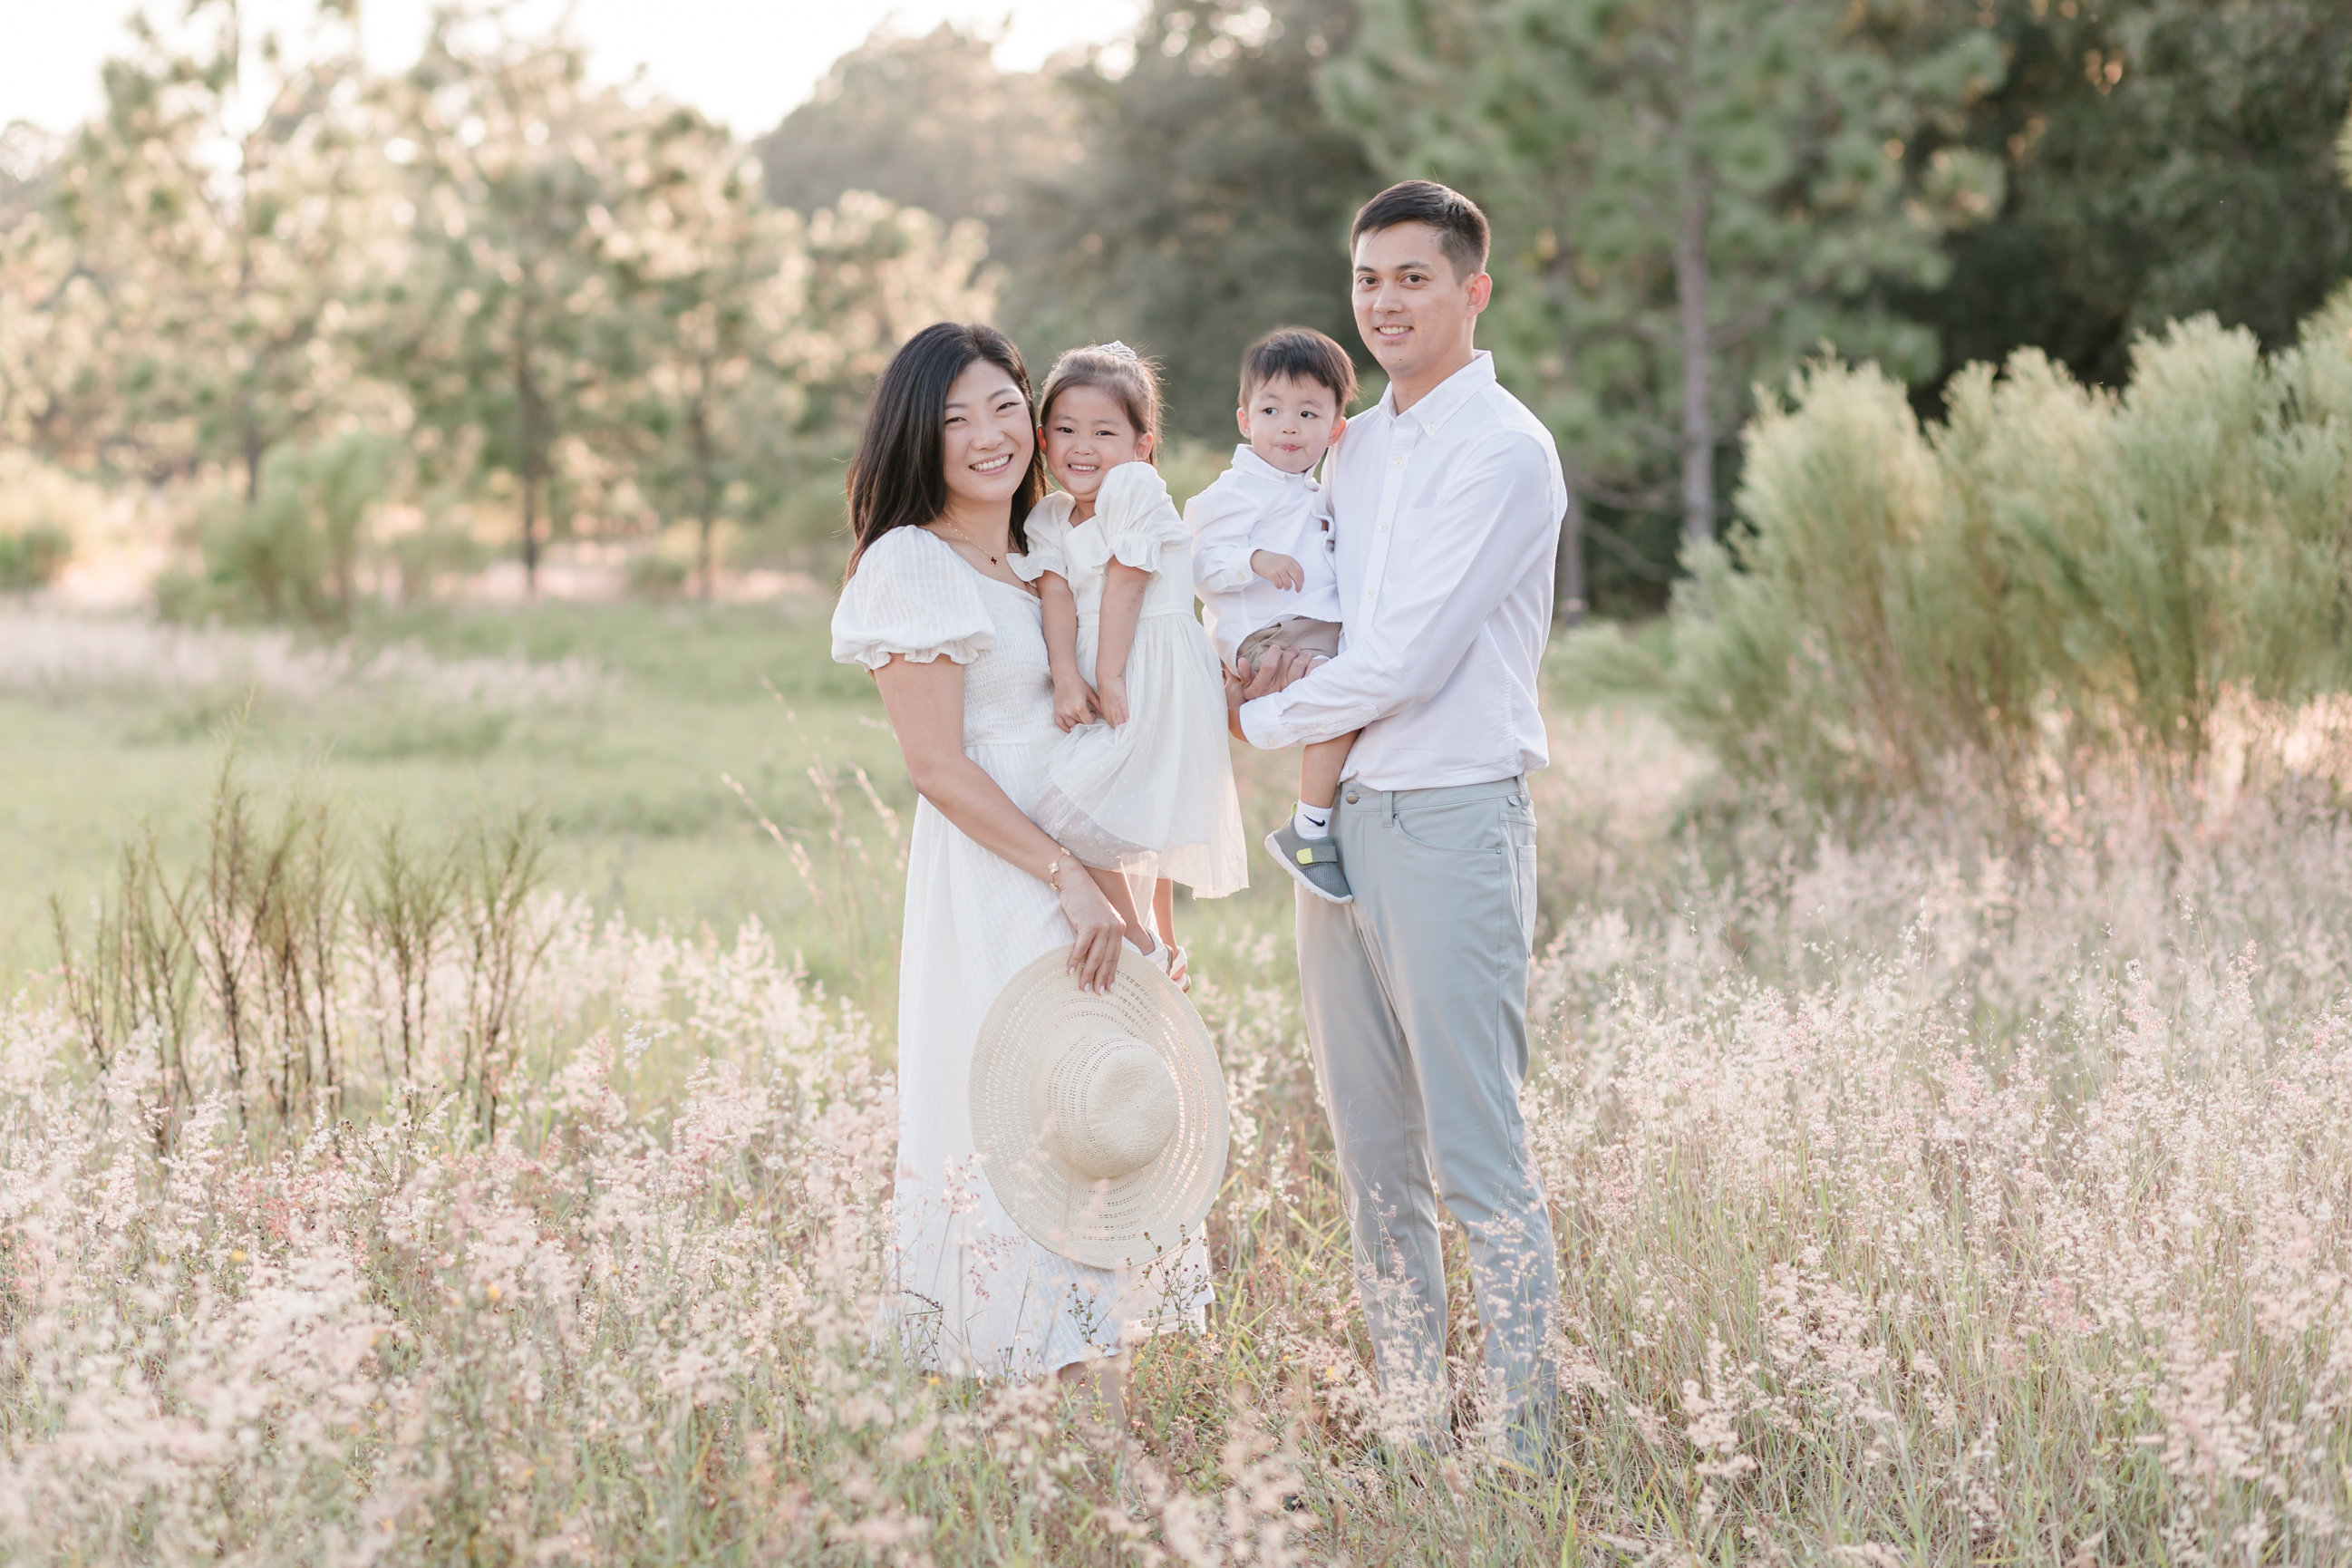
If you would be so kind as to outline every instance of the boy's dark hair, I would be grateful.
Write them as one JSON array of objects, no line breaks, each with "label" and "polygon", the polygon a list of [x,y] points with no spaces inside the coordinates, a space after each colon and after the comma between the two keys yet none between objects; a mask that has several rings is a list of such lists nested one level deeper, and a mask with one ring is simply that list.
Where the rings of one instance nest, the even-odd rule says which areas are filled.
[{"label": "boy's dark hair", "polygon": [[1323,385],[1336,394],[1338,413],[1344,416],[1357,395],[1358,382],[1353,362],[1340,343],[1313,328],[1286,327],[1267,333],[1247,349],[1241,372],[1239,395],[1241,405],[1246,406],[1257,388],[1272,379],[1286,378]]},{"label": "boy's dark hair", "polygon": [[1490,228],[1485,215],[1473,201],[1449,187],[1425,179],[1397,183],[1367,202],[1356,214],[1350,232],[1350,249],[1363,235],[1411,223],[1428,224],[1439,232],[1441,247],[1460,279],[1465,280],[1485,271],[1490,245]]}]

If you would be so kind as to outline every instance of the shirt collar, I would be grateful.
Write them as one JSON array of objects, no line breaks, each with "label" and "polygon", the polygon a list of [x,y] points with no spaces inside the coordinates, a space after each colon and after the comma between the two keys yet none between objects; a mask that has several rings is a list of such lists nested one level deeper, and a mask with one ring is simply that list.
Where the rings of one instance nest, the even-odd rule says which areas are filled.
[{"label": "shirt collar", "polygon": [[1312,472],[1294,474],[1281,469],[1261,458],[1247,443],[1237,445],[1233,466],[1235,469],[1251,476],[1273,479],[1286,484],[1303,484],[1309,489],[1317,488]]},{"label": "shirt collar", "polygon": [[1470,363],[1448,377],[1402,415],[1396,412],[1392,383],[1383,393],[1379,408],[1391,419],[1408,419],[1417,422],[1426,433],[1434,434],[1451,416],[1486,387],[1494,384],[1496,379],[1490,351],[1475,351]]}]

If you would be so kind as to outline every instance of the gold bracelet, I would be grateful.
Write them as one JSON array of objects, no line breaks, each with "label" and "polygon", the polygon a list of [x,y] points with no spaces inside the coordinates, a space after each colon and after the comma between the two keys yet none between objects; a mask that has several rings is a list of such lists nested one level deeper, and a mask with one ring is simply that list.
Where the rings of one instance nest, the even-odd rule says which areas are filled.
[{"label": "gold bracelet", "polygon": [[1057,880],[1065,858],[1074,858],[1066,848],[1057,843],[1056,847],[1060,852],[1060,856],[1049,863],[1045,872],[1045,878],[1051,889],[1058,893],[1062,890]]}]

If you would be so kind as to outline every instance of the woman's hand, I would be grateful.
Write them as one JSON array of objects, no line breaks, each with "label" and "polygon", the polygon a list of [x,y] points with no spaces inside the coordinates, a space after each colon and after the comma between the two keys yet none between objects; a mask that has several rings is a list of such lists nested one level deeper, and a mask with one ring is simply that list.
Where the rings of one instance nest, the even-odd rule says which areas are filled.
[{"label": "woman's hand", "polygon": [[1096,696],[1096,706],[1102,717],[1115,728],[1124,726],[1129,716],[1128,699],[1124,679],[1123,675],[1101,679]]},{"label": "woman's hand", "polygon": [[1065,678],[1057,675],[1054,683],[1054,715],[1058,728],[1064,732],[1093,721],[1097,715],[1097,695],[1080,679],[1074,674]]},{"label": "woman's hand", "polygon": [[1087,992],[1108,992],[1115,984],[1120,952],[1127,924],[1085,868],[1066,860],[1058,876],[1060,908],[1076,934],[1066,968]]},{"label": "woman's hand", "polygon": [[1298,591],[1304,584],[1303,572],[1297,561],[1287,555],[1266,550],[1257,550],[1252,553],[1249,563],[1253,574],[1276,587],[1290,591]]}]

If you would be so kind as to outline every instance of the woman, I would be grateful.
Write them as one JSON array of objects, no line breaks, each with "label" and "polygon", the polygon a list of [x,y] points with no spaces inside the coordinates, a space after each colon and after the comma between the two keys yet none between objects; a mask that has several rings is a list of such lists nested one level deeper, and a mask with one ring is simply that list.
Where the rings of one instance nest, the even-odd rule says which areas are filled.
[{"label": "woman", "polygon": [[1154,1331],[1202,1324],[1207,1294],[1205,1257],[1197,1244],[1146,1270],[1082,1267],[1031,1239],[1004,1214],[977,1163],[968,1109],[968,1068],[980,1026],[1005,981],[1045,951],[1067,944],[1069,971],[1092,990],[1111,986],[1129,931],[1087,870],[1030,819],[1045,755],[1059,735],[1038,597],[1006,563],[1028,545],[1023,524],[1045,489],[1025,369],[1014,345],[988,326],[938,323],[913,337],[880,378],[847,486],[855,553],[833,625],[833,656],[873,672],[919,798],[910,846],[901,966],[898,1077],[900,1138],[896,1198],[898,1327],[917,1357],[944,1371],[1003,1377],[1058,1373],[1085,1379],[1117,1413],[1121,1347]]}]

